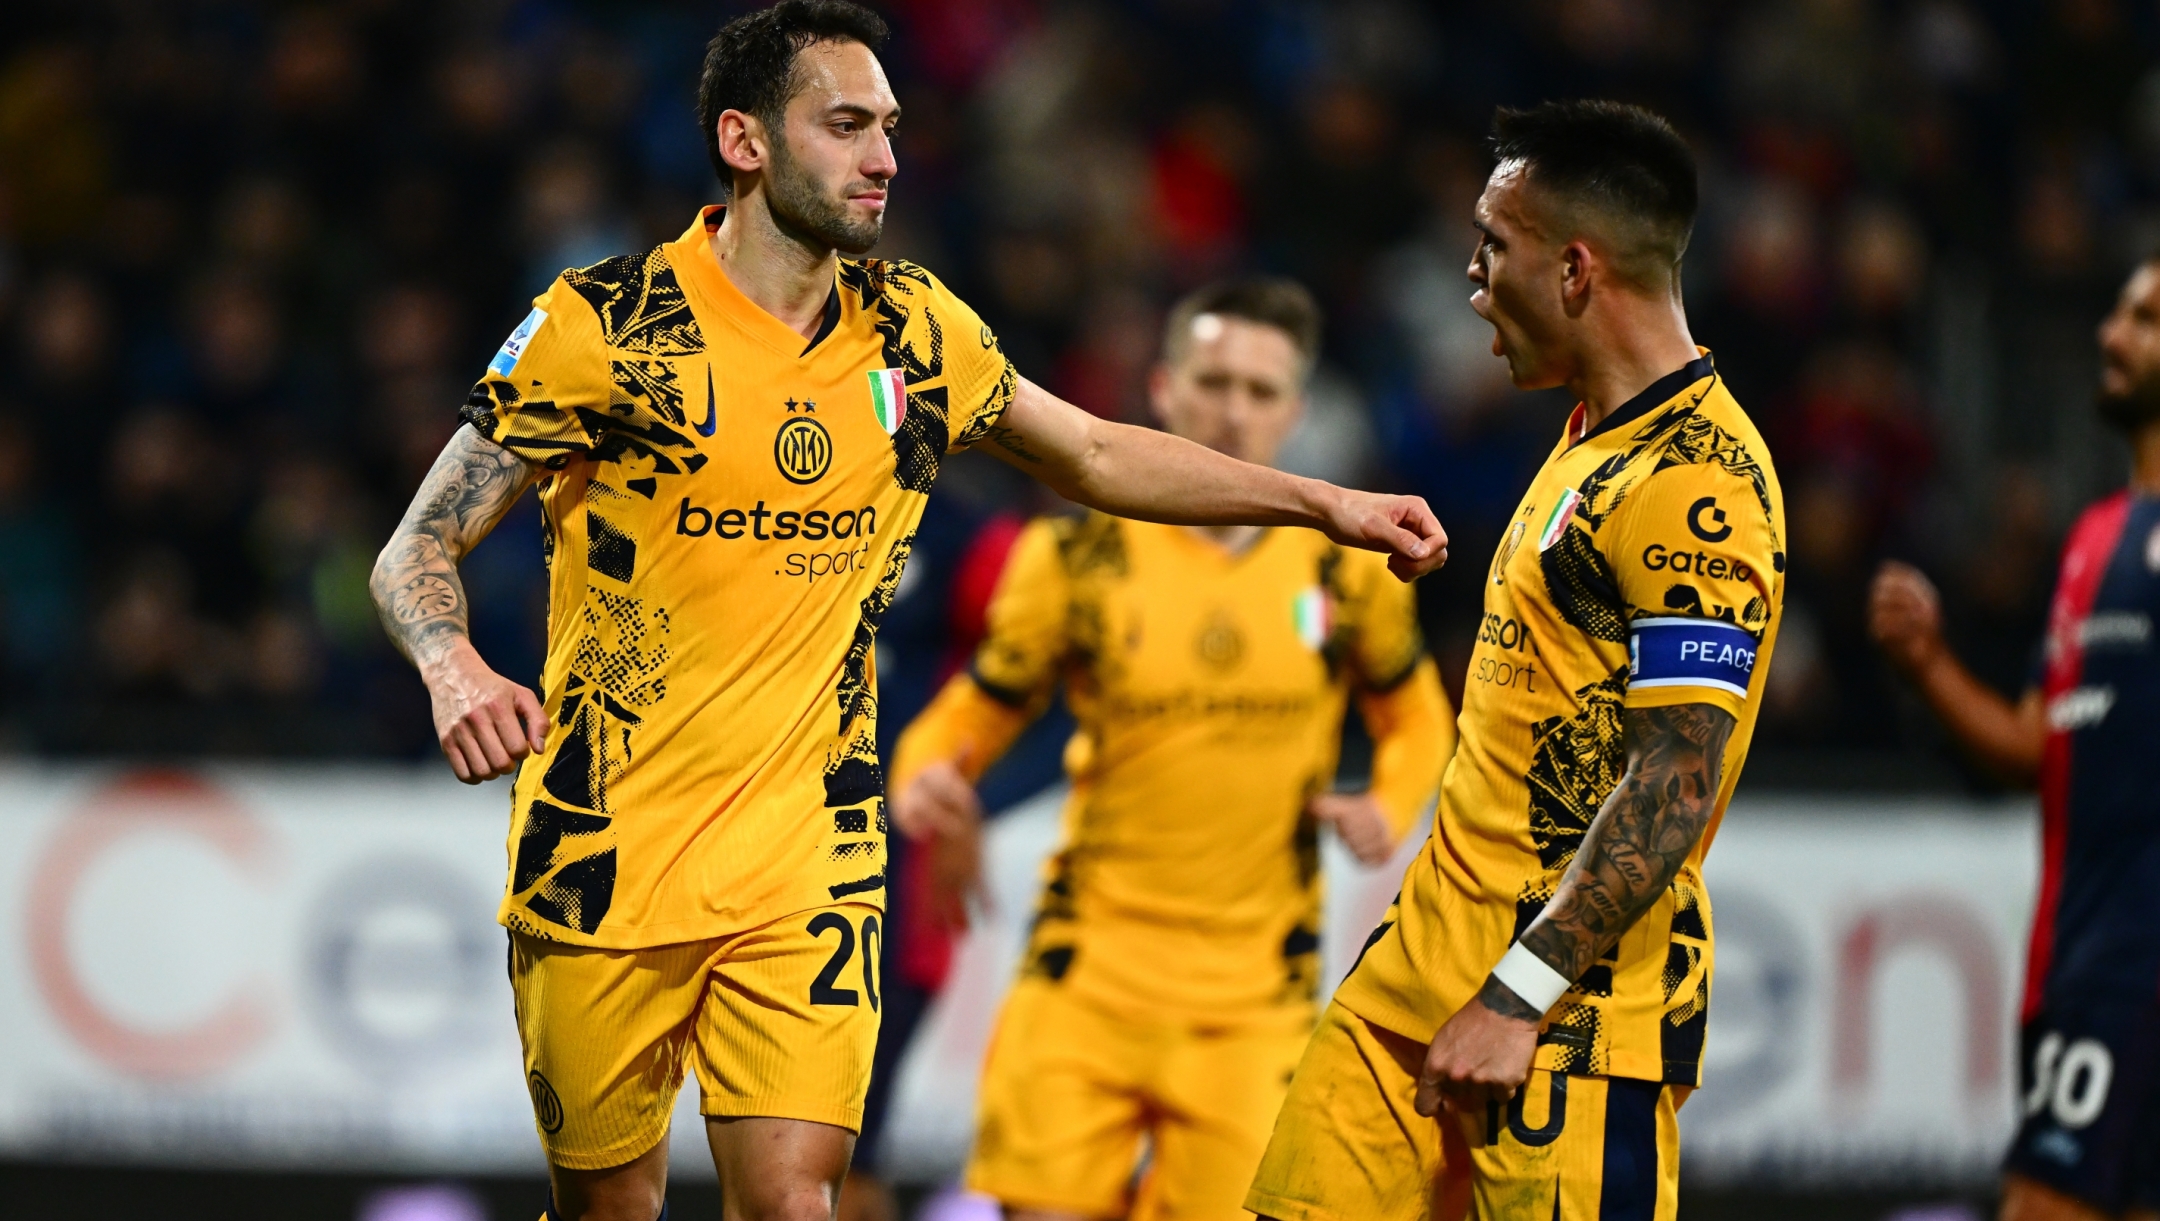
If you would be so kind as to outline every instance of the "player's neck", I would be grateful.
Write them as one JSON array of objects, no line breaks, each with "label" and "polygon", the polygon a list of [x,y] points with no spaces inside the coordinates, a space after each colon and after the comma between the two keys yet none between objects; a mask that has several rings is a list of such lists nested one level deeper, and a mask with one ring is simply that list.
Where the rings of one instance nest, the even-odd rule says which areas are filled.
[{"label": "player's neck", "polygon": [[1699,357],[1679,301],[1664,303],[1632,298],[1616,305],[1607,316],[1594,322],[1580,355],[1576,375],[1566,383],[1584,407],[1586,432],[1650,386]]},{"label": "player's neck", "polygon": [[2131,487],[2136,492],[2144,496],[2160,497],[2160,420],[2145,425],[2130,438],[2132,453]]},{"label": "player's neck", "polygon": [[809,340],[820,328],[836,269],[836,253],[831,249],[810,246],[780,230],[759,195],[753,193],[730,204],[719,227],[708,241],[708,249],[730,281],[753,303]]}]

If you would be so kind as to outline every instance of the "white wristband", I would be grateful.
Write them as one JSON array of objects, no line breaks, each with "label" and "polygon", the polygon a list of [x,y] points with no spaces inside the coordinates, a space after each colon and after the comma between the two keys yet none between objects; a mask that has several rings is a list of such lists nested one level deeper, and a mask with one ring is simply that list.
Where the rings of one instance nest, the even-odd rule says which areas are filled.
[{"label": "white wristband", "polygon": [[1491,975],[1541,1014],[1549,1010],[1573,985],[1570,981],[1517,941],[1492,969]]}]

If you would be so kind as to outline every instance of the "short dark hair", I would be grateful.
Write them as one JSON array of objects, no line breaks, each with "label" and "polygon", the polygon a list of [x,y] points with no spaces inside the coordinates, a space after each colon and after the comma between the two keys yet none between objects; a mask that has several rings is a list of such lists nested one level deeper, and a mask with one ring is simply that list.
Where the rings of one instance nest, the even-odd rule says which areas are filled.
[{"label": "short dark hair", "polygon": [[1662,288],[1666,277],[1675,277],[1691,236],[1698,205],[1697,163],[1687,143],[1664,118],[1642,107],[1606,100],[1580,99],[1548,102],[1526,109],[1497,108],[1489,148],[1500,165],[1516,161],[1525,167],[1528,180],[1578,215],[1587,211],[1603,222],[1604,235],[1613,241],[1621,273],[1645,287]]},{"label": "short dark hair", "polygon": [[1299,282],[1284,277],[1253,276],[1215,281],[1184,296],[1173,307],[1164,326],[1163,359],[1170,364],[1181,359],[1190,341],[1193,322],[1202,315],[1214,314],[1272,327],[1284,333],[1292,342],[1308,371],[1318,358],[1321,333],[1322,313],[1311,293]]},{"label": "short dark hair", "polygon": [[889,36],[888,24],[874,12],[849,0],[785,0],[727,22],[708,43],[698,86],[697,114],[709,158],[723,186],[732,191],[732,173],[719,151],[716,127],[719,116],[730,108],[758,117],[776,137],[788,102],[800,88],[795,57],[805,48],[821,42],[855,41],[876,52]]}]

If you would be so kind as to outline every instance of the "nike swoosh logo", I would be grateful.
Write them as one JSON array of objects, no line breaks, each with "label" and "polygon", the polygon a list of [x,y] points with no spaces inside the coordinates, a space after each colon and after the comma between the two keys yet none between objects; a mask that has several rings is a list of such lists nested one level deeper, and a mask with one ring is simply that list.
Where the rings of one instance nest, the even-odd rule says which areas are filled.
[{"label": "nike swoosh logo", "polygon": [[716,430],[716,401],[714,393],[711,368],[708,363],[707,376],[708,388],[708,399],[707,416],[703,422],[695,426],[697,432],[702,436],[709,437],[713,436]]}]

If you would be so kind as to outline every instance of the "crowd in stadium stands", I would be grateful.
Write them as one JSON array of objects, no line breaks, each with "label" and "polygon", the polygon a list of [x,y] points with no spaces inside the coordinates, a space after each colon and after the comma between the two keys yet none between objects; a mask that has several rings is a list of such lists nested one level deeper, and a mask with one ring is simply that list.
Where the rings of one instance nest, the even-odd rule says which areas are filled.
[{"label": "crowd in stadium stands", "polygon": [[[924,261],[981,309],[1024,374],[1098,414],[1139,420],[1162,307],[1174,293],[1226,270],[1267,269],[1301,276],[1329,309],[1327,355],[1292,463],[1313,473],[1425,494],[1455,537],[1455,564],[1422,589],[1422,612],[1451,687],[1461,683],[1492,545],[1569,404],[1511,391],[1462,280],[1491,106],[1565,95],[1615,95],[1667,112],[1702,152],[1706,208],[1686,270],[1695,333],[1774,443],[1790,512],[1790,597],[1758,751],[1903,747],[1908,758],[1940,756],[1864,639],[1861,594],[1880,556],[1913,558],[1945,585],[1963,654],[2012,691],[2030,666],[2055,541],[2069,511],[2119,476],[2119,459],[2090,412],[2092,328],[2121,272],[2160,232],[2160,10],[2124,0],[1541,0],[1477,5],[1381,0],[890,0],[897,36],[886,57],[906,111],[887,253]],[[715,191],[689,111],[702,42],[735,5],[578,4],[563,0],[348,0],[304,6],[245,0],[23,0],[0,14],[0,575],[0,751],[422,756],[433,748],[422,688],[373,623],[365,573],[489,355],[556,271],[675,236]],[[528,502],[466,566],[481,648],[507,674],[537,673],[542,604],[537,516]],[[979,466],[952,467],[974,510],[1039,508]]]}]

